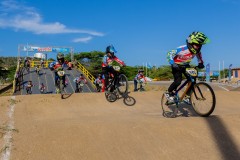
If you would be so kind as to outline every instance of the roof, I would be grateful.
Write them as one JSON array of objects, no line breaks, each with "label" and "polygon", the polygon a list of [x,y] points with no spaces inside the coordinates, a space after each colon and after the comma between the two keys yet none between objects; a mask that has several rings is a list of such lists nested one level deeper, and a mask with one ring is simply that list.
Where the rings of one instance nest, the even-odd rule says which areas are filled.
[{"label": "roof", "polygon": [[232,70],[240,70],[240,67],[235,67],[237,68],[232,68]]}]

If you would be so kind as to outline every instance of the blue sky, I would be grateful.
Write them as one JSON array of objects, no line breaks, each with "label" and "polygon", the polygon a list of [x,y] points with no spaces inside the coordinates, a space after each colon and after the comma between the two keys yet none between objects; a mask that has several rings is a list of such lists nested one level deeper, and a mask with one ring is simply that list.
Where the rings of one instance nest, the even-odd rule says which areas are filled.
[{"label": "blue sky", "polygon": [[[186,37],[193,31],[199,31],[203,32],[210,38],[211,42],[202,48],[203,57],[205,64],[210,63],[213,70],[218,70],[220,61],[222,68],[223,62],[226,69],[231,63],[235,67],[240,67],[240,55],[239,51],[240,39],[240,0],[138,0],[41,0],[0,0],[0,56],[18,56],[18,44],[33,44],[41,46],[68,46],[73,47],[75,52],[92,51],[94,50],[105,51],[106,45],[113,44],[118,52],[117,55],[120,59],[124,60],[127,65],[141,65],[147,62],[158,66],[167,64],[166,56],[166,52],[179,46],[185,44]],[[54,56],[55,53],[49,53]]]}]

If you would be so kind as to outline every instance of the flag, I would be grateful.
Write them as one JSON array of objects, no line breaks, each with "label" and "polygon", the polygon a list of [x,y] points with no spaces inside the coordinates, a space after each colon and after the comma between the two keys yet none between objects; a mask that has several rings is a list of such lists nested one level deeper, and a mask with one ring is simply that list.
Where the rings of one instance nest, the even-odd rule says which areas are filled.
[{"label": "flag", "polygon": [[228,73],[228,77],[229,81],[231,81],[231,77],[232,75],[231,70],[232,64],[230,64],[229,67]]},{"label": "flag", "polygon": [[206,81],[209,82],[210,82],[210,64],[209,62],[206,66]]},{"label": "flag", "polygon": [[146,67],[149,69],[151,69],[153,67],[149,64],[151,63],[146,63]]}]

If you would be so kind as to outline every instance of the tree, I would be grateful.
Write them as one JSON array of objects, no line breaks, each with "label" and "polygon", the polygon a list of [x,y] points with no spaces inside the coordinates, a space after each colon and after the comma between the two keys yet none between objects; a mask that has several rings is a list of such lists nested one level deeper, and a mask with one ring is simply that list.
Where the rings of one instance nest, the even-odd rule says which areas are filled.
[{"label": "tree", "polygon": [[168,80],[173,78],[171,67],[167,65],[168,66],[162,66],[158,68],[153,70],[149,70],[149,77],[156,78],[159,80]]},{"label": "tree", "polygon": [[98,51],[93,51],[91,52],[86,52],[74,53],[74,59],[75,59],[81,63],[91,74],[96,75],[102,72],[101,67],[102,69],[101,65],[102,63],[102,59],[105,54],[104,52]]}]

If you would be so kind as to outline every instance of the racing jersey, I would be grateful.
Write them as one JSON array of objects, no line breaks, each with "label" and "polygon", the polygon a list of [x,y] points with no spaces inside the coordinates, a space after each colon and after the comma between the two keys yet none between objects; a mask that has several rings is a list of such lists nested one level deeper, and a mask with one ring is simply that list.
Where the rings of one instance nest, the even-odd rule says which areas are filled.
[{"label": "racing jersey", "polygon": [[139,74],[139,73],[135,76],[134,80],[139,80],[143,78],[144,78],[144,81],[146,81],[144,75],[143,74]]},{"label": "racing jersey", "polygon": [[102,83],[102,79],[98,78],[96,78],[94,82],[95,84],[99,84]]},{"label": "racing jersey", "polygon": [[64,67],[62,66],[65,64],[61,64],[58,62],[57,61],[53,67],[55,71],[59,71],[57,70]]},{"label": "racing jersey", "polygon": [[174,64],[175,63],[181,65],[189,65],[189,64],[195,56],[197,57],[198,61],[198,63],[203,63],[201,52],[200,52],[196,54],[191,53],[187,46],[188,45],[184,45],[179,47],[175,50],[172,50],[167,53],[167,59],[170,64]]},{"label": "racing jersey", "polygon": [[80,83],[81,81],[86,84],[87,82],[87,81],[83,76],[82,78],[81,76],[77,78],[77,83]]},{"label": "racing jersey", "polygon": [[106,66],[111,65],[112,62],[115,61],[121,65],[122,67],[124,64],[125,63],[118,58],[116,56],[112,57],[111,58],[106,55],[103,57],[102,66],[103,67],[108,67]]}]

